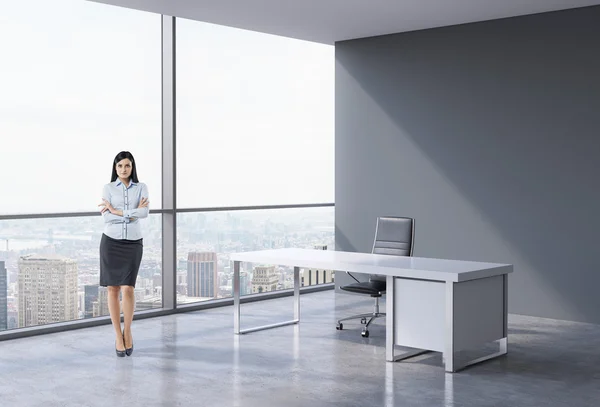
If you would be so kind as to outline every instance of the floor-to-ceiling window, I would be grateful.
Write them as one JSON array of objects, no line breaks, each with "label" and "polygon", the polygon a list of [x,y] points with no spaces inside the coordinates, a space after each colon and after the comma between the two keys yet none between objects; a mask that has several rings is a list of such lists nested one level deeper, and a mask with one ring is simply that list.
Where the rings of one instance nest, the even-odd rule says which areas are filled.
[{"label": "floor-to-ceiling window", "polygon": [[[331,46],[178,18],[176,34],[177,54],[177,205],[180,212],[177,219],[177,296],[179,304],[232,296],[232,286],[229,256],[231,252],[286,247],[333,248],[334,232],[334,210],[333,206],[303,207],[299,205],[330,203],[334,202],[334,50]],[[292,269],[270,265],[243,264],[241,294],[270,292],[292,287]],[[303,286],[333,282],[334,274],[328,270],[302,270]],[[256,267],[261,267],[260,277],[254,274]]]},{"label": "floor-to-ceiling window", "polygon": [[[104,226],[97,207],[101,200],[103,185],[110,181],[112,160],[119,151],[127,150],[135,154],[140,180],[148,185],[151,197],[151,209],[161,209],[161,36],[160,15],[78,0],[21,0],[3,3],[0,18],[0,171],[2,178],[0,189],[0,330],[89,318],[107,314],[106,293],[98,284],[98,244]],[[143,220],[145,251],[135,292],[138,309],[161,307],[161,213],[156,213]]]},{"label": "floor-to-ceiling window", "polygon": [[[119,151],[128,150],[135,155],[140,180],[149,186],[151,215],[143,220],[144,254],[135,292],[137,311],[171,306],[175,293],[179,304],[230,297],[232,284],[229,257],[231,252],[283,247],[334,248],[333,99],[334,54],[331,46],[180,19],[176,19],[176,52],[171,54],[163,46],[170,40],[161,27],[161,15],[79,0],[25,0],[5,3],[0,16],[0,45],[3,57],[0,66],[0,292],[0,331],[106,316],[108,312],[106,289],[98,286],[99,268],[98,248],[104,225],[98,210],[104,184],[110,181],[112,160]],[[241,294],[266,293],[292,287],[291,270],[273,265],[243,264]],[[168,72],[162,69],[175,57],[176,131],[165,131],[169,99],[165,95]],[[302,270],[302,286],[332,283],[335,276],[332,270]],[[171,177],[168,162],[176,157],[176,179]],[[168,202],[175,181],[177,194],[175,208]],[[175,281],[174,294],[164,293],[171,281]],[[170,242],[177,247],[176,254],[164,249]],[[175,156],[167,152],[169,143],[176,145]],[[166,265],[175,263],[174,276]],[[169,221],[176,216],[176,230]]]}]

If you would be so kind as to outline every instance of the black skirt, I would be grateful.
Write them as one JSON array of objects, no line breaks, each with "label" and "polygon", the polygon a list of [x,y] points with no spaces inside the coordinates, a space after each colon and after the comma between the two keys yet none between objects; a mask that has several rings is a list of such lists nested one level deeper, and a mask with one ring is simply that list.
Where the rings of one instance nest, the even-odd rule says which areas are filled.
[{"label": "black skirt", "polygon": [[100,286],[118,286],[125,285],[135,287],[137,277],[143,253],[143,239],[135,240],[124,240],[114,239],[104,234],[101,239],[100,248]]}]

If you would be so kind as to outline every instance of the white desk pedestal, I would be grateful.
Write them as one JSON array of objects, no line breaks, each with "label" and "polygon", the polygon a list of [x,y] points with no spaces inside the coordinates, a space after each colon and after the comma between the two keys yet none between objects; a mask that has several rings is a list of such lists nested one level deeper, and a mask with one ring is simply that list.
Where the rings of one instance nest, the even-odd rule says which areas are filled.
[{"label": "white desk pedestal", "polygon": [[[399,361],[429,351],[443,352],[446,372],[455,372],[467,366],[507,353],[507,274],[484,278],[462,282],[448,282],[399,278],[391,276],[387,276],[386,311],[386,360],[391,361]],[[494,341],[499,341],[500,348],[498,352],[468,362],[458,366],[455,359],[455,352],[467,349],[477,348]],[[394,345],[415,348],[415,350],[395,356]]]}]

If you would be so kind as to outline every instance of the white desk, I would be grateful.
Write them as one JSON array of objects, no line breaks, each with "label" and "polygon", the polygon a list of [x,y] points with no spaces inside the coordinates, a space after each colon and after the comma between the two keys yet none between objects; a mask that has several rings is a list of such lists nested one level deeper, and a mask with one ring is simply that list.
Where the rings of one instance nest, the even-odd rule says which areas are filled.
[{"label": "white desk", "polygon": [[[429,351],[443,352],[446,372],[454,372],[467,366],[502,355],[507,354],[507,277],[513,270],[513,265],[425,258],[394,256],[361,253],[304,249],[276,249],[232,254],[230,259],[234,264],[234,333],[239,334],[298,323],[300,316],[299,289],[299,268],[317,268],[387,276],[386,307],[386,360],[391,362],[405,359]],[[290,266],[294,267],[294,319],[282,322],[244,330],[240,330],[240,264],[246,262]],[[460,350],[475,348],[494,341],[499,342],[499,351],[457,366],[455,354]],[[395,355],[395,345],[413,348],[413,350],[400,355]]]}]

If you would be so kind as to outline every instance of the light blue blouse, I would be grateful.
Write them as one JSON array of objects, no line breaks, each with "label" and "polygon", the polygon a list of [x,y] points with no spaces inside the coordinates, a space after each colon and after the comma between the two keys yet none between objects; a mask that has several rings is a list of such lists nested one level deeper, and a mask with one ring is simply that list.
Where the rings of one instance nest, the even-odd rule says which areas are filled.
[{"label": "light blue blouse", "polygon": [[148,217],[150,207],[138,208],[140,201],[142,197],[149,198],[147,184],[131,182],[128,188],[118,179],[116,181],[106,184],[103,190],[103,198],[110,202],[115,209],[123,211],[123,216],[118,216],[107,211],[103,213],[104,223],[105,221],[104,234],[114,239],[118,239],[137,240],[142,238],[141,227],[139,219]]}]

